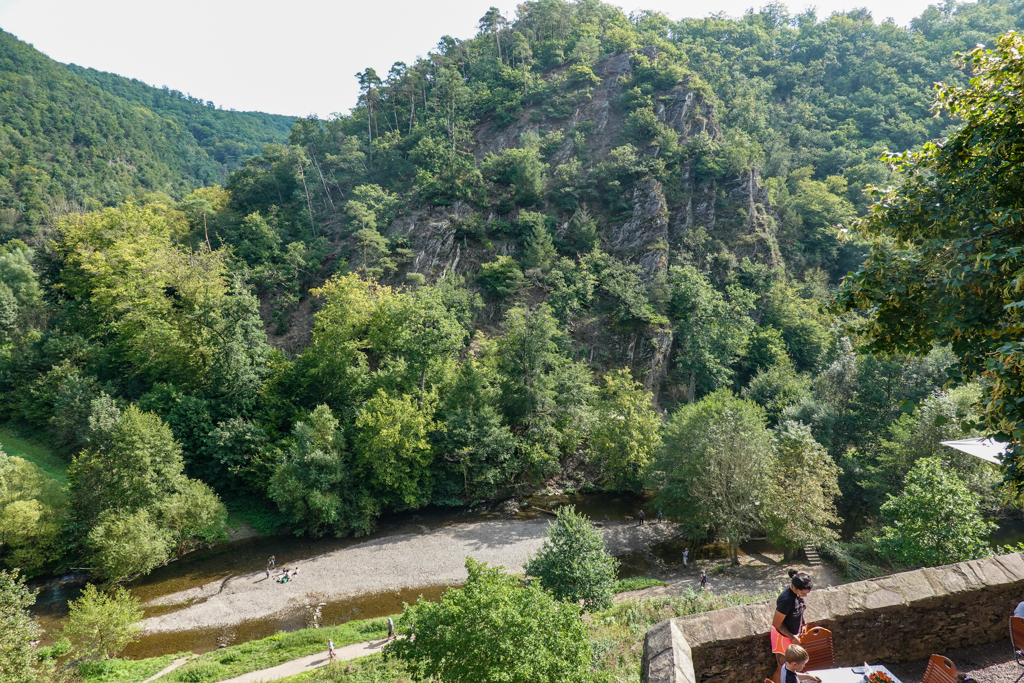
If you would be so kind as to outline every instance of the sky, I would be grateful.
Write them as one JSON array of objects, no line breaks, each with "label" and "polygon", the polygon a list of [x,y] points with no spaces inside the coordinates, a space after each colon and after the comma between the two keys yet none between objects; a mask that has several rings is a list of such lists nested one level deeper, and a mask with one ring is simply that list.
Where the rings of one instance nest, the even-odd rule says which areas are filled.
[{"label": "sky", "polygon": [[[465,39],[474,36],[477,22],[492,4],[513,18],[517,0],[301,0],[297,2],[265,0],[0,0],[0,27],[58,61],[112,72],[194,95],[228,109],[251,110],[299,116],[345,113],[355,104],[359,90],[354,75],[369,66],[384,75],[395,60],[410,63],[436,46],[443,34]],[[820,19],[834,12],[864,7],[879,21],[889,18],[904,26],[931,3],[927,0],[792,0],[788,4],[793,14],[814,6]],[[628,12],[640,9],[660,11],[674,19],[705,16],[717,12],[740,17],[748,7],[766,5],[768,0],[719,0],[713,3],[683,0],[611,0]]]}]

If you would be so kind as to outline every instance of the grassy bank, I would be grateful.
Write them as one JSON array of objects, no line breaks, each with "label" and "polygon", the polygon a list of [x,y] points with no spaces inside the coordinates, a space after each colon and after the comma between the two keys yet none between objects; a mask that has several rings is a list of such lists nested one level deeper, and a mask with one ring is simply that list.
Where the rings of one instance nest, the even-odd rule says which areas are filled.
[{"label": "grassy bank", "polygon": [[[631,600],[615,605],[610,609],[586,616],[594,648],[594,660],[602,671],[601,681],[609,683],[636,683],[639,679],[644,635],[648,628],[665,619],[724,608],[765,599],[766,596],[750,596],[738,594],[716,594],[709,592],[688,592],[683,595]],[[384,661],[380,655],[373,655],[306,672],[281,680],[290,683],[322,682],[327,683],[409,683],[413,680],[400,663]]]},{"label": "grassy bank", "polygon": [[20,437],[9,428],[5,426],[0,428],[0,446],[8,455],[20,457],[33,463],[51,477],[66,484],[68,464],[54,453],[46,446],[38,442]]},{"label": "grassy bank", "polygon": [[[276,634],[267,638],[225,648],[201,655],[160,679],[161,683],[213,683],[254,671],[275,666],[300,657],[326,651],[328,639],[333,639],[337,647],[386,637],[386,617],[349,622],[341,625]],[[139,683],[169,664],[178,654],[135,661],[117,659],[84,667],[81,672],[84,683]]]}]

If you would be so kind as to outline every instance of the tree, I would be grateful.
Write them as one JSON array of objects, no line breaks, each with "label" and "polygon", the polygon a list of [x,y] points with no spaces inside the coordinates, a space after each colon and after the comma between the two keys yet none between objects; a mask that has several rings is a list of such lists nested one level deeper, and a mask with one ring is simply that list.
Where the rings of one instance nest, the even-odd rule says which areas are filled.
[{"label": "tree", "polygon": [[774,507],[788,505],[788,499],[777,494],[777,458],[774,440],[767,428],[763,409],[752,402],[737,398],[728,389],[721,389],[694,403],[685,405],[672,415],[666,426],[662,447],[649,475],[651,485],[660,492],[655,504],[686,525],[695,539],[715,533],[729,544],[733,563],[738,564],[738,545],[759,529],[763,529]]},{"label": "tree", "polygon": [[41,632],[39,625],[33,620],[28,610],[35,602],[35,593],[26,586],[24,580],[16,569],[11,572],[0,570],[0,679],[6,683],[35,683],[37,676],[33,668],[36,658],[33,642],[39,639]]},{"label": "tree", "polygon": [[134,405],[129,405],[123,412],[102,396],[93,402],[93,413],[90,417],[89,447],[75,457],[68,474],[71,504],[79,520],[94,522],[103,511],[114,509],[133,510],[149,506],[179,488],[184,481],[181,449],[167,424],[153,413],[142,411]]},{"label": "tree", "polygon": [[395,640],[384,649],[385,657],[398,659],[406,664],[417,681],[433,677],[452,683],[560,683],[564,681],[590,681],[594,678],[591,669],[592,647],[577,605],[558,602],[536,584],[521,585],[518,578],[504,574],[502,567],[491,567],[467,557],[468,578],[461,589],[450,589],[437,604],[419,599],[416,605],[406,605],[398,625],[398,632],[406,637]]},{"label": "tree", "polygon": [[293,442],[271,478],[268,493],[281,510],[288,512],[299,529],[318,537],[330,530],[340,536],[348,532],[363,535],[370,532],[376,514],[374,510],[360,505],[363,488],[354,475],[352,458],[346,451],[339,423],[328,406],[321,404],[306,419],[296,423],[292,432]]},{"label": "tree", "polygon": [[939,86],[937,100],[939,111],[962,119],[963,124],[941,143],[928,143],[918,151],[889,156],[899,172],[899,182],[887,190],[875,190],[876,201],[865,218],[857,223],[857,231],[873,243],[869,257],[857,273],[846,280],[838,298],[838,306],[871,314],[861,330],[869,349],[886,352],[900,350],[924,355],[936,344],[949,344],[959,360],[960,377],[986,376],[983,417],[988,426],[1016,445],[1004,475],[1019,486],[1024,485],[1024,461],[1020,445],[1024,438],[1024,347],[1020,271],[1024,264],[1024,247],[1021,243],[1024,203],[1024,182],[1016,170],[1024,160],[1024,129],[1019,124],[1024,114],[1024,102],[1018,95],[1024,83],[1024,36],[1010,32],[997,39],[995,49],[977,48],[964,56],[974,75],[969,87]]},{"label": "tree", "polygon": [[556,523],[549,527],[548,536],[536,556],[530,559],[523,568],[527,576],[537,578],[543,588],[549,591],[557,600],[574,603],[582,601],[584,611],[594,611],[608,608],[612,604],[618,561],[607,552],[602,535],[584,515],[576,513],[573,505],[558,508]]},{"label": "tree", "polygon": [[523,267],[528,270],[536,268],[546,273],[550,270],[557,255],[551,234],[546,226],[543,214],[532,212],[521,212],[518,222],[521,227],[530,231],[526,239],[526,249],[523,261]]},{"label": "tree", "polygon": [[90,549],[94,573],[111,584],[120,583],[148,573],[153,569],[166,563],[169,558],[174,540],[171,532],[158,525],[146,510],[139,510],[135,512],[108,510],[100,515],[87,537],[87,544]]},{"label": "tree", "polygon": [[808,426],[787,420],[780,424],[774,433],[778,458],[778,490],[784,493],[770,513],[770,531],[775,541],[792,549],[839,538],[834,528],[842,522],[836,513],[835,500],[840,496],[838,487],[839,468],[824,448],[814,439]]},{"label": "tree", "polygon": [[882,528],[882,536],[876,539],[879,554],[889,561],[914,568],[947,564],[979,558],[991,553],[986,538],[996,526],[984,520],[978,509],[979,495],[970,492],[957,476],[946,471],[939,458],[921,458],[907,475],[903,492],[898,496],[891,496],[881,509],[883,516],[890,523]]},{"label": "tree", "polygon": [[652,460],[661,442],[661,417],[654,408],[652,395],[633,379],[628,369],[622,368],[605,374],[601,379],[596,408],[596,418],[590,437],[590,449],[592,457],[604,467],[607,476],[616,486],[637,489],[641,486],[642,473]]},{"label": "tree", "polygon": [[118,588],[111,594],[102,593],[92,584],[88,584],[79,598],[69,603],[69,615],[61,632],[86,659],[107,659],[118,654],[141,634],[142,626],[138,623],[144,616],[139,599],[132,596],[126,588]]},{"label": "tree", "polygon": [[427,436],[436,429],[444,429],[433,421],[435,399],[430,396],[413,397],[409,395],[391,396],[381,389],[361,409],[355,424],[357,431],[354,439],[355,461],[366,482],[378,492],[380,498],[400,509],[420,507],[428,502],[431,490],[433,451]]},{"label": "tree", "polygon": [[670,297],[668,307],[670,316],[674,321],[678,348],[675,371],[686,384],[687,402],[695,401],[698,389],[702,392],[712,391],[725,384],[732,376],[731,365],[741,351],[753,324],[748,314],[753,305],[753,295],[737,287],[731,287],[725,296],[716,290],[708,280],[691,266],[683,267],[674,266],[670,269],[668,282]]},{"label": "tree", "polygon": [[0,548],[6,556],[6,564],[19,567],[24,571],[37,572],[51,559],[52,550],[59,537],[66,507],[66,496],[62,486],[30,462],[21,458],[7,456],[0,447]]}]

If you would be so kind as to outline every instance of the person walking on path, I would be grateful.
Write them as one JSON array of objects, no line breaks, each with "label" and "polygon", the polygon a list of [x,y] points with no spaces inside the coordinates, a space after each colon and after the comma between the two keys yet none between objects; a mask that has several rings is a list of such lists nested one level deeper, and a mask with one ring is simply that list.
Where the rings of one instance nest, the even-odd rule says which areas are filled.
[{"label": "person walking on path", "polygon": [[334,644],[333,639],[329,639],[329,662],[333,662],[336,656]]},{"label": "person walking on path", "polygon": [[644,524],[645,514],[642,508],[639,512],[638,517],[638,526]]},{"label": "person walking on path", "polygon": [[657,512],[657,516],[658,524],[661,524],[662,522],[663,517],[662,510],[659,508]]},{"label": "person walking on path", "polygon": [[392,618],[389,616],[387,621],[388,627],[388,632],[387,641],[389,641],[395,637],[394,623]]},{"label": "person walking on path", "polygon": [[700,578],[700,588],[702,591],[706,589],[707,581],[707,572],[702,570]]},{"label": "person walking on path", "polygon": [[813,588],[813,582],[808,574],[792,569],[789,572],[791,583],[777,598],[776,607],[770,632],[771,650],[776,657],[778,666],[776,674],[780,673],[783,665],[786,661],[785,652],[790,645],[800,645],[805,626],[803,617],[806,606],[805,598]]},{"label": "person walking on path", "polygon": [[683,560],[684,568],[687,567],[688,563],[689,550],[687,547],[683,552]]}]

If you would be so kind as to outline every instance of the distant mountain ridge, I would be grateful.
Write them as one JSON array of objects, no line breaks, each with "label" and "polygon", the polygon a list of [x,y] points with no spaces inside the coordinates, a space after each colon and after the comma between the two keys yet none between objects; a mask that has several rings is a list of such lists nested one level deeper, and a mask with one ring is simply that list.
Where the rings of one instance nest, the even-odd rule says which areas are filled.
[{"label": "distant mountain ridge", "polygon": [[227,174],[268,143],[286,141],[292,117],[219,110],[174,91],[153,88],[135,80],[57,62],[10,34],[0,30],[0,241],[10,237],[37,238],[56,216],[70,208],[96,208],[155,191],[179,198],[193,189],[221,182]]},{"label": "distant mountain ridge", "polygon": [[212,103],[166,87],[158,88],[139,80],[72,64],[66,67],[88,82],[113,95],[141,105],[163,116],[176,119],[184,123],[201,148],[230,171],[240,167],[246,158],[260,152],[264,144],[271,142],[284,142],[297,117],[256,112],[218,109]]}]

